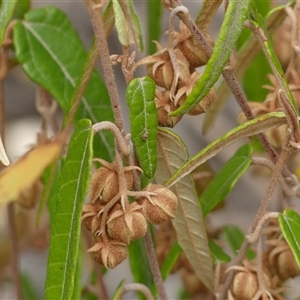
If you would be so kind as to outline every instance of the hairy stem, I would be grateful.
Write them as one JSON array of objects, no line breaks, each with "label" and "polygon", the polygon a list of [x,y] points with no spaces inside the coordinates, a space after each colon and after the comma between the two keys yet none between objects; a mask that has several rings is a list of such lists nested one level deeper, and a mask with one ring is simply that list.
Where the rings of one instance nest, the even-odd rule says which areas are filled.
[{"label": "hairy stem", "polygon": [[110,97],[116,125],[123,134],[124,128],[123,117],[121,111],[120,103],[114,74],[111,62],[110,57],[108,46],[106,38],[106,33],[102,17],[102,7],[105,1],[97,1],[97,5],[95,1],[85,0],[88,11],[90,15],[96,38],[96,43],[100,53],[100,58],[103,70],[106,83]]},{"label": "hairy stem", "polygon": [[159,295],[161,300],[167,300],[168,298],[166,292],[161,275],[157,260],[151,235],[150,230],[148,229],[144,239],[145,239],[145,243],[150,267],[154,278],[154,281],[157,287]]},{"label": "hairy stem", "polygon": [[[225,68],[222,73],[224,78],[231,90],[235,98],[242,110],[248,120],[254,119],[254,117],[246,98],[239,84],[237,79],[234,74],[233,70],[230,68],[227,69]],[[204,50],[209,57],[212,55],[213,49],[211,45],[207,41],[204,36],[195,23],[189,13],[187,13],[184,11],[179,11],[178,16],[183,23],[187,26],[193,35],[199,42],[202,46]],[[265,149],[271,158],[274,163],[277,161],[278,157],[277,153],[271,144],[269,143],[264,134],[259,134],[258,137],[262,143]],[[283,174],[286,180],[290,182],[292,181],[292,177],[290,173],[285,166],[283,169]],[[179,0],[169,0],[174,9],[175,8],[182,5]]]},{"label": "hairy stem", "polygon": [[140,292],[145,296],[147,300],[154,300],[154,298],[151,293],[151,292],[148,287],[143,284],[137,283],[130,283],[132,284],[127,284],[123,286],[123,289],[119,296],[118,295],[117,300],[121,300],[125,293],[131,291],[136,291]]},{"label": "hairy stem", "polygon": [[[276,163],[275,168],[272,174],[269,184],[254,220],[251,226],[248,231],[248,235],[253,234],[258,224],[265,214],[270,201],[277,183],[280,177],[283,168],[285,164],[288,159],[297,149],[288,144],[282,151]],[[217,299],[222,300],[226,298],[226,295],[235,274],[234,270],[231,270],[228,274],[226,279],[224,283],[221,287],[218,293]],[[240,265],[244,257],[246,251],[249,245],[248,239],[245,239],[242,245],[236,258],[233,263],[235,265]]]}]

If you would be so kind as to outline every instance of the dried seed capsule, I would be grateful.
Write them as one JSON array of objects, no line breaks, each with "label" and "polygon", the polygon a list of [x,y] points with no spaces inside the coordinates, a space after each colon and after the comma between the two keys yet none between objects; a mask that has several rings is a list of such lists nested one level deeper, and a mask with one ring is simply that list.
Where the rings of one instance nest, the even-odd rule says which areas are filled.
[{"label": "dried seed capsule", "polygon": [[232,286],[232,292],[234,296],[238,299],[251,300],[254,296],[258,290],[258,283],[257,279],[256,274],[247,270],[245,270],[237,273],[234,278]]},{"label": "dried seed capsule", "polygon": [[109,236],[115,240],[128,244],[132,241],[144,237],[147,231],[147,223],[146,219],[142,213],[140,208],[143,208],[136,203],[133,203],[125,212],[121,209],[113,212],[110,216],[107,222],[107,229]]},{"label": "dried seed capsule", "polygon": [[159,224],[168,220],[175,217],[176,210],[178,202],[177,196],[170,190],[163,185],[153,184],[150,183],[144,190],[146,191],[155,193],[157,195],[151,196],[151,201],[147,198],[140,198],[136,201],[143,207],[142,210],[146,218],[150,223],[155,224]]},{"label": "dried seed capsule", "polygon": [[114,268],[128,257],[128,249],[126,244],[112,240],[105,242],[102,241],[101,238],[98,237],[94,239],[94,243],[93,246],[87,251],[92,253],[92,256],[95,261],[104,266],[107,268]]},{"label": "dried seed capsule", "polygon": [[[97,199],[101,199],[101,203],[105,204],[115,197],[119,191],[119,186],[118,177],[117,173],[113,170],[105,167],[101,167],[95,171],[92,177],[90,184],[90,200],[93,204]],[[125,177],[127,185],[127,189],[131,189],[133,182],[133,175],[132,171],[125,172]]]},{"label": "dried seed capsule", "polygon": [[169,117],[169,113],[170,113],[178,108],[170,98],[170,94],[169,91],[161,91],[158,89],[156,89],[155,96],[155,102],[157,110],[158,118],[158,122],[159,126],[168,127],[169,127],[173,128],[181,119],[183,115],[173,117]]},{"label": "dried seed capsule", "polygon": [[96,231],[100,229],[101,219],[101,217],[98,217],[98,215],[99,211],[103,208],[103,204],[102,206],[98,200],[97,202],[84,205],[82,211],[82,218],[81,218],[83,226],[89,231],[90,231],[94,234]]}]

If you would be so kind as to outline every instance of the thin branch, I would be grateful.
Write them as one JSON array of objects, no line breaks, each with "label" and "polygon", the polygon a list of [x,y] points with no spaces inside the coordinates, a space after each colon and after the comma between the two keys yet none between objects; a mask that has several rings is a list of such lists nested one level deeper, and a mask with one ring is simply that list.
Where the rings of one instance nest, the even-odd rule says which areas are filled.
[{"label": "thin branch", "polygon": [[[245,94],[244,94],[232,69],[230,68],[225,68],[222,73],[224,78],[231,90],[235,98],[242,110],[248,120],[252,120],[254,117],[252,112],[247,101]],[[189,29],[193,35],[202,46],[207,55],[211,57],[213,50],[212,46],[208,42],[189,14],[184,11],[181,11],[177,14],[180,19]],[[258,137],[262,143],[265,149],[271,158],[274,163],[277,161],[278,157],[277,153],[272,145],[269,143],[264,134],[259,134]],[[170,10],[170,5],[174,8],[182,5],[179,0],[165,0],[164,5]],[[292,176],[288,169],[284,166],[283,173],[285,179],[289,182],[293,182]]]},{"label": "thin branch", "polygon": [[106,33],[103,21],[102,14],[102,8],[105,1],[95,1],[85,0],[88,11],[90,15],[96,38],[96,43],[100,53],[100,58],[103,70],[105,80],[107,85],[111,103],[114,114],[115,122],[117,126],[122,133],[124,132],[124,125],[117,88],[110,57],[108,46],[106,38]]},{"label": "thin branch", "polygon": [[14,208],[15,203],[9,203],[7,207],[8,218],[9,228],[10,238],[12,258],[11,266],[12,270],[13,278],[15,285],[17,297],[17,300],[20,300],[25,299],[23,295],[21,280],[21,275],[19,267],[19,258],[18,239],[17,230],[16,226]]},{"label": "thin branch", "polygon": [[123,286],[123,290],[122,291],[118,297],[117,300],[121,300],[125,293],[129,292],[130,291],[136,291],[140,292],[145,296],[147,300],[154,300],[154,298],[151,293],[151,292],[148,287],[143,284],[137,283],[130,283],[132,284],[127,284]]},{"label": "thin branch", "polygon": [[168,299],[166,291],[163,282],[158,264],[151,235],[150,230],[148,229],[144,239],[145,239],[145,241],[146,249],[150,267],[154,278],[154,281],[157,287],[159,295],[161,300],[166,300]]}]

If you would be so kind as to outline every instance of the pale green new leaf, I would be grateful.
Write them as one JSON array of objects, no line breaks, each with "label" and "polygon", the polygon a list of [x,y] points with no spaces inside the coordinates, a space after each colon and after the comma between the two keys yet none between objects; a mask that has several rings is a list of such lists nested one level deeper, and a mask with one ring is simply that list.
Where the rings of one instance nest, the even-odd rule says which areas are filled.
[{"label": "pale green new leaf", "polygon": [[218,153],[223,149],[242,138],[256,135],[271,129],[276,128],[284,124],[287,124],[287,120],[284,113],[278,112],[280,113],[269,113],[244,123],[233,129],[221,137],[210,144],[193,157],[182,166],[170,179],[166,184],[166,186],[170,187],[187,175],[191,173],[193,170],[206,161],[214,156]]},{"label": "pale green new leaf", "polygon": [[0,47],[2,44],[3,40],[5,31],[7,27],[7,26],[11,20],[11,18],[13,14],[14,9],[17,3],[17,0],[2,0],[4,1],[0,2]]},{"label": "pale green new leaf", "polygon": [[204,72],[187,98],[182,106],[170,114],[170,116],[174,116],[182,114],[190,110],[206,96],[219,78],[233,50],[240,35],[249,8],[250,0],[244,0],[242,1],[230,1],[225,16],[224,21],[220,30],[218,39],[215,44],[213,52],[207,64]]},{"label": "pale green new leaf", "polygon": [[137,45],[140,51],[143,51],[143,44],[141,28],[140,22],[138,16],[135,11],[134,7],[131,0],[125,1],[112,0],[112,2],[115,18],[115,25],[118,35],[119,40],[122,45],[126,47],[133,45]]},{"label": "pale green new leaf", "polygon": [[158,123],[157,112],[154,100],[156,86],[153,80],[148,77],[144,77],[140,78],[135,78],[128,84],[126,92],[126,99],[130,112],[130,127],[131,137],[134,144],[138,159],[141,167],[148,178],[152,178],[155,174],[157,163],[157,127]]},{"label": "pale green new leaf", "polygon": [[[213,271],[213,264],[208,243],[205,227],[203,222],[201,209],[198,201],[192,176],[188,175],[180,180],[172,187],[172,191],[177,195],[179,201],[176,213],[175,218],[172,222],[177,234],[178,242],[194,269],[197,276],[209,290],[213,291],[214,274]],[[169,130],[163,129],[158,129],[158,162],[157,171],[155,177],[157,183],[163,184],[169,179],[172,174],[182,167],[188,159],[187,149],[181,139],[174,133]]]},{"label": "pale green new leaf", "polygon": [[90,176],[91,169],[93,133],[90,120],[82,119],[77,124],[69,145],[66,160],[63,167],[59,181],[59,188],[56,197],[56,204],[54,220],[51,225],[50,252],[49,252],[47,273],[45,287],[45,299],[67,300],[72,298],[77,264],[78,260],[79,250],[82,207],[88,190],[88,183]]}]

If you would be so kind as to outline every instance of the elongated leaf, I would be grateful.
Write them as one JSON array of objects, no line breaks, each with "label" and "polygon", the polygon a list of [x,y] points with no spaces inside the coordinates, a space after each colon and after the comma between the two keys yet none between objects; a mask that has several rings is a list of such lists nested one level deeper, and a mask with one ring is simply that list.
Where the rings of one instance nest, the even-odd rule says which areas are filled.
[{"label": "elongated leaf", "polygon": [[[149,263],[145,246],[144,240],[139,239],[141,240],[132,241],[129,246],[129,260],[131,269],[133,276],[135,282],[138,282],[146,285],[151,291],[154,296],[157,293],[156,288]],[[139,294],[139,299],[144,299],[143,295]]]},{"label": "elongated leaf", "polygon": [[214,261],[217,261],[225,263],[229,262],[231,260],[230,256],[225,253],[222,249],[222,248],[217,245],[213,240],[209,240],[209,245],[212,255],[214,259]]},{"label": "elongated leaf", "polygon": [[222,26],[211,57],[208,62],[204,72],[196,84],[192,92],[188,96],[183,105],[175,111],[170,114],[170,116],[175,116],[186,112],[193,108],[198,103],[208,94],[210,90],[219,78],[234,48],[239,37],[249,8],[250,0],[245,0],[243,1],[230,1],[228,6]]},{"label": "elongated leaf", "polygon": [[141,28],[140,22],[137,14],[136,13],[131,0],[125,1],[112,0],[112,2],[115,18],[115,25],[118,35],[119,40],[122,45],[128,47],[132,45],[137,45],[140,51],[143,51],[143,44]]},{"label": "elongated leaf", "polygon": [[297,263],[297,264],[300,269],[300,217],[295,211],[288,209],[278,216],[279,223],[285,239],[289,245],[293,253]]},{"label": "elongated leaf", "polygon": [[17,3],[17,0],[2,0],[4,1],[0,2],[0,47],[2,44],[3,40],[5,31],[7,26],[11,20],[11,18],[13,14],[14,9]]},{"label": "elongated leaf", "polygon": [[83,119],[78,122],[70,142],[67,155],[59,181],[59,188],[56,201],[56,210],[54,220],[51,225],[50,253],[49,251],[47,274],[45,288],[45,299],[60,299],[64,300],[72,298],[74,286],[74,281],[79,249],[80,235],[81,214],[82,206],[86,196],[88,188],[88,182],[91,170],[92,148],[92,141],[93,135],[90,120]]},{"label": "elongated leaf", "polygon": [[[228,225],[223,228],[223,231],[230,247],[234,253],[236,255],[241,246],[245,238],[245,236],[241,229],[239,227],[231,225]],[[246,257],[250,260],[252,260],[256,255],[254,251],[249,249],[248,249],[246,253]]]},{"label": "elongated leaf", "polygon": [[[172,187],[172,191],[177,195],[179,203],[176,213],[175,218],[172,222],[177,234],[178,242],[194,269],[197,276],[209,290],[213,291],[214,276],[212,259],[210,253],[205,227],[203,222],[201,209],[198,201],[192,176],[188,175],[180,180]],[[169,177],[187,161],[188,155],[186,148],[181,139],[174,133],[168,130],[163,129],[159,129],[158,134],[158,165],[155,177],[157,183],[163,184]]]},{"label": "elongated leaf", "polygon": [[[65,13],[54,7],[42,7],[44,8],[35,9],[26,14],[24,20],[18,22],[14,27],[13,35],[16,52],[16,57],[29,77],[50,92],[58,102],[65,112],[69,112],[73,91],[84,67],[87,55],[83,45],[76,31],[73,27]],[[77,114],[76,120],[83,118],[90,118],[93,123],[99,122],[105,120],[113,121],[113,115],[107,90],[102,80],[97,72],[93,72]],[[94,138],[99,139],[98,148],[101,148],[101,157],[107,160],[113,159],[113,137],[110,133],[104,132]]]},{"label": "elongated leaf", "polygon": [[289,100],[292,104],[298,115],[299,115],[299,110],[294,98],[291,92],[280,63],[275,53],[272,45],[271,40],[268,34],[264,20],[262,16],[258,12],[254,3],[252,3],[252,9],[254,20],[251,21],[256,28],[259,37],[263,31],[263,35],[261,38],[261,43],[262,49],[267,59],[271,69],[277,80],[280,88],[282,89]]},{"label": "elongated leaf", "polygon": [[29,188],[40,178],[44,171],[47,166],[57,158],[60,153],[64,141],[62,137],[60,137],[53,141],[49,142],[30,151],[22,157],[15,163],[5,169],[0,175],[0,206],[7,203],[18,199],[20,194],[25,191]]},{"label": "elongated leaf", "polygon": [[251,158],[248,156],[252,153],[251,147],[248,143],[239,149],[224,165],[209,184],[201,196],[199,200],[201,205],[204,217],[219,203],[227,196],[232,189],[239,178],[241,177],[251,164]]},{"label": "elongated leaf", "polygon": [[25,13],[29,11],[30,9],[30,0],[17,0],[17,3],[14,10],[13,14],[13,18],[20,19],[24,17]]},{"label": "elongated leaf", "polygon": [[198,14],[196,20],[195,24],[196,23],[200,30],[205,31],[206,31],[210,24],[214,16],[222,2],[222,0],[213,0],[215,1],[204,0],[201,9]]},{"label": "elongated leaf", "polygon": [[120,299],[120,296],[123,290],[123,287],[125,283],[125,280],[122,280],[119,284],[112,298],[112,300],[116,300]]},{"label": "elongated leaf", "polygon": [[131,81],[127,87],[126,94],[126,98],[130,113],[130,128],[131,135],[141,167],[148,178],[152,178],[155,174],[157,163],[157,147],[156,143],[157,139],[157,113],[154,99],[156,86],[153,80],[147,76],[142,78],[136,78]]},{"label": "elongated leaf", "polygon": [[169,187],[173,185],[179,180],[191,172],[197,167],[212,157],[231,144],[244,137],[249,137],[280,126],[287,123],[287,121],[284,113],[269,113],[254,119],[250,121],[244,123],[233,129],[221,137],[210,144],[202,150],[182,166],[170,179],[166,184]]},{"label": "elongated leaf", "polygon": [[[156,40],[158,41],[160,39],[161,31],[161,12],[162,8],[161,1],[159,0],[148,0],[147,3],[147,16],[148,46],[147,44],[148,50],[148,54],[152,54],[156,52],[156,45],[151,41]],[[155,22],[152,21],[155,19]]]},{"label": "elongated leaf", "polygon": [[179,256],[182,252],[182,248],[180,246],[176,240],[170,249],[161,267],[161,275],[163,280],[165,280],[170,273]]},{"label": "elongated leaf", "polygon": [[[261,50],[261,48],[255,36],[251,35],[240,51],[237,56],[237,60],[235,68],[235,75],[237,80],[241,80],[246,71],[252,63],[253,60]],[[206,112],[205,117],[203,124],[203,133],[206,133],[210,130],[218,115],[224,106],[231,93],[230,89],[224,79],[217,90],[217,97],[210,107]],[[266,26],[268,31],[270,35],[274,33],[283,21],[286,15],[286,13],[283,7],[279,10],[273,11],[269,13],[266,22]]]}]

